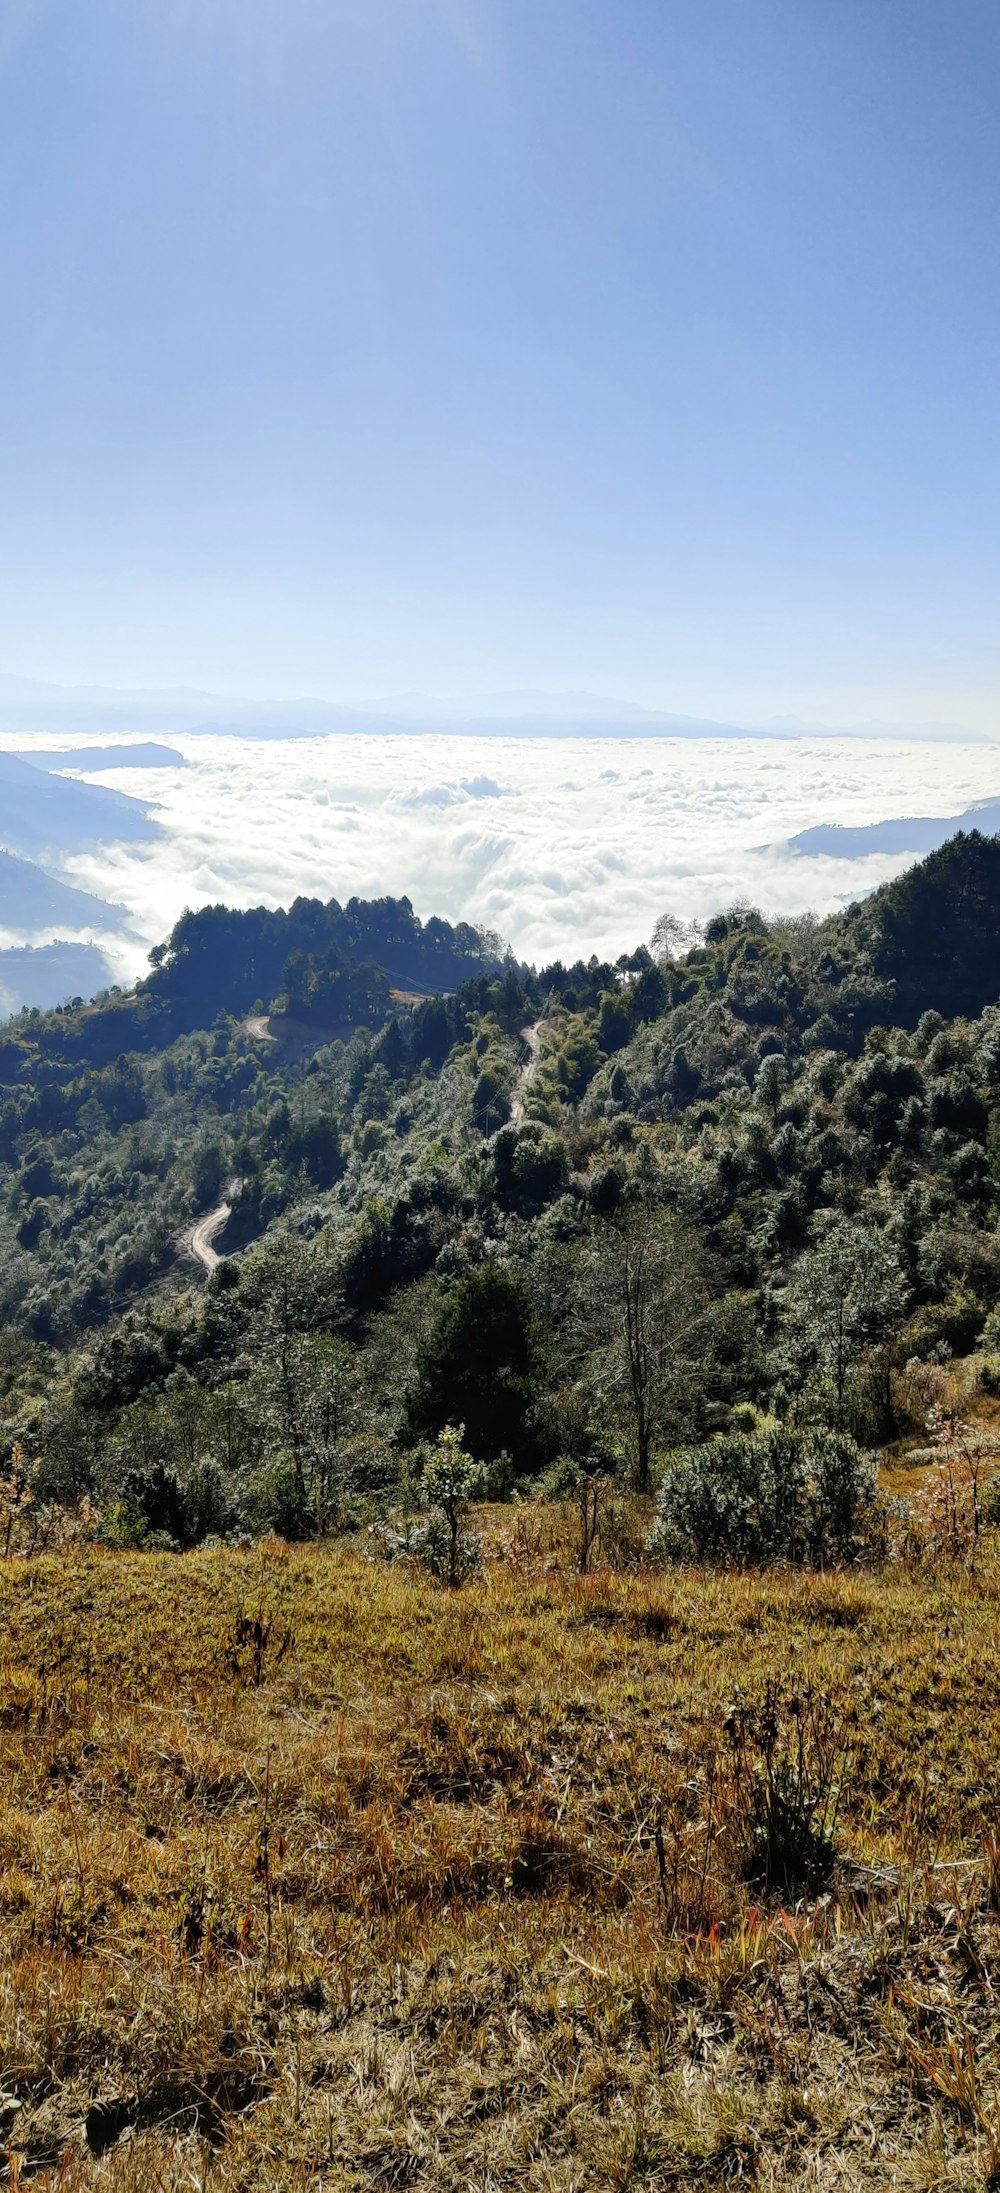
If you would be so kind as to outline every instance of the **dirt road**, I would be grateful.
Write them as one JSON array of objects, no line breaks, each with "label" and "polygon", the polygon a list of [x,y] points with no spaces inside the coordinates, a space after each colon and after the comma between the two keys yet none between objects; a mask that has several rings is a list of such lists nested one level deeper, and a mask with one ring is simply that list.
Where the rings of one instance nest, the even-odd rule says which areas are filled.
[{"label": "dirt road", "polygon": [[223,1201],[204,1216],[193,1228],[189,1237],[188,1246],[191,1253],[208,1274],[222,1261],[214,1246],[214,1240],[223,1229],[231,1214],[231,1203]]},{"label": "dirt road", "polygon": [[528,1056],[521,1070],[511,1098],[510,1120],[512,1124],[519,1127],[524,1123],[526,1097],[538,1066],[540,1050],[542,1022],[538,1021],[523,1028],[520,1032],[520,1038],[527,1048]]}]

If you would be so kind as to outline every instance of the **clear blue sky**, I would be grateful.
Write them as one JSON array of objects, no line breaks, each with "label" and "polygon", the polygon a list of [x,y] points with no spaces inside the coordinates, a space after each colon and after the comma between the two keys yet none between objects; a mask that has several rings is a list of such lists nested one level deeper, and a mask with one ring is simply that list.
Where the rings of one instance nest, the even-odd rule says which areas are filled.
[{"label": "clear blue sky", "polygon": [[985,0],[0,0],[0,668],[65,681],[183,683],[274,694],[575,688],[706,714],[953,720],[1000,731],[1000,5]]}]

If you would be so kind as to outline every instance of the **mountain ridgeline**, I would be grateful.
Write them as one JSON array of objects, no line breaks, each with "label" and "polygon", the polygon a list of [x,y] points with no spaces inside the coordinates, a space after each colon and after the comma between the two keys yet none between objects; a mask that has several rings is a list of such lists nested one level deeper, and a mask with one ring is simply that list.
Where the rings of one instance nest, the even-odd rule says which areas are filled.
[{"label": "mountain ridgeline", "polygon": [[350,1034],[356,1027],[380,1025],[393,1010],[394,994],[451,992],[471,975],[498,964],[499,943],[466,923],[453,925],[433,917],[423,924],[407,899],[339,902],[299,898],[289,910],[206,908],[183,914],[166,943],[151,952],[152,973],[130,993],[112,992],[88,1007],[80,1000],[59,1017],[43,1023],[35,1016],[21,1016],[18,1034],[30,1027],[32,1045],[49,1055],[96,1063],[128,1052],[158,1049],[193,1029],[210,1026],[220,1014],[241,1015],[270,1006],[329,1033]]},{"label": "mountain ridgeline", "polygon": [[190,1026],[211,1013],[248,1011],[253,1000],[278,997],[282,1009],[320,1026],[378,1022],[390,1010],[393,988],[410,992],[454,990],[472,974],[496,962],[498,945],[466,922],[455,926],[434,917],[422,924],[407,899],[352,900],[346,905],[299,898],[288,912],[257,908],[238,914],[218,905],[182,916],[165,947],[150,954],[155,968],[142,994]]},{"label": "mountain ridgeline", "polygon": [[[961,833],[902,877],[830,919],[771,919],[738,901],[678,957],[641,947],[617,960],[526,968],[469,926],[417,920],[408,900],[298,902],[286,913],[209,908],[182,918],[134,993],[17,1017],[0,1032],[0,1259],[3,1329],[0,1410],[40,1502],[94,1498],[129,1543],[187,1543],[211,1530],[280,1528],[291,1536],[355,1522],[401,1497],[426,1443],[456,1425],[497,1490],[577,1471],[650,1487],[679,1455],[686,1516],[720,1513],[697,1471],[746,1468],[746,1441],[787,1487],[823,1438],[877,1448],[906,1428],[905,1365],[1000,1344],[1000,840]],[[214,1211],[221,1262],[207,1280],[190,1253],[200,1216]]]}]

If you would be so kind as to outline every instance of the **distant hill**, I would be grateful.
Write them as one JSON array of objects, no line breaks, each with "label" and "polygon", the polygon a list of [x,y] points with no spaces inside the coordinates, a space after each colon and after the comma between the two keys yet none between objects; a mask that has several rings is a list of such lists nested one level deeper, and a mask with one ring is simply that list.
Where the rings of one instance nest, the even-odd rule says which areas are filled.
[{"label": "distant hill", "polygon": [[846,859],[857,859],[876,853],[923,853],[933,851],[959,831],[975,829],[992,836],[1000,832],[1000,799],[978,802],[957,817],[909,817],[886,820],[868,825],[821,824],[804,829],[787,842],[796,853]]},{"label": "distant hill", "polygon": [[83,735],[101,738],[114,731],[175,734],[182,731],[270,740],[362,731],[382,732],[474,731],[512,736],[667,736],[700,737],[769,735],[746,727],[645,708],[615,697],[578,693],[513,692],[462,697],[413,694],[388,695],[361,702],[332,701],[307,694],[276,702],[186,688],[158,689],[72,688],[0,674],[0,729],[20,735],[29,730],[57,739]]},{"label": "distant hill", "polygon": [[[43,868],[5,852],[0,852],[0,930],[29,933],[57,926],[67,929],[118,930],[124,926],[128,917],[123,907],[71,886],[48,874]],[[25,1002],[43,1002],[28,998]]]},{"label": "distant hill", "polygon": [[0,729],[21,737],[28,730],[55,739],[84,736],[102,740],[112,733],[155,735],[198,732],[270,740],[366,731],[380,733],[475,732],[478,736],[611,738],[890,739],[919,740],[972,735],[956,725],[931,722],[916,725],[870,722],[851,725],[805,723],[792,718],[753,723],[708,719],[588,692],[523,690],[450,695],[403,692],[350,703],[304,694],[279,701],[186,688],[137,689],[59,686],[0,673]]},{"label": "distant hill", "polygon": [[154,741],[144,741],[129,744],[97,745],[29,750],[14,756],[30,766],[52,772],[68,770],[88,772],[108,771],[120,768],[182,768],[186,766],[184,757],[178,750]]},{"label": "distant hill", "polygon": [[92,944],[58,942],[43,946],[19,946],[0,951],[0,1021],[27,1006],[47,1010],[75,999],[89,997],[112,980],[112,970],[102,952]]},{"label": "distant hill", "polygon": [[149,816],[143,802],[116,791],[55,775],[8,752],[0,755],[0,845],[11,852],[34,858],[54,853],[79,852],[99,843],[152,839],[158,835],[158,826]]}]

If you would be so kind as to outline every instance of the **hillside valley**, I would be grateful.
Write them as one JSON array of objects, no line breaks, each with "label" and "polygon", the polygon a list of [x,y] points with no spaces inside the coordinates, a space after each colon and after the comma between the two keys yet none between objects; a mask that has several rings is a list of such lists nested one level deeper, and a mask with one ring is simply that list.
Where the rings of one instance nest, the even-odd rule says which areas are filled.
[{"label": "hillside valley", "polygon": [[474,928],[418,919],[406,898],[185,915],[136,987],[0,1027],[0,1410],[3,1414],[0,2023],[10,2180],[62,2193],[412,2186],[668,2193],[685,2186],[988,2188],[1000,2167],[997,1616],[1000,1587],[1000,841],[970,831],[838,916],[777,921],[739,900],[692,935],[669,916],[630,954],[529,968]]}]

